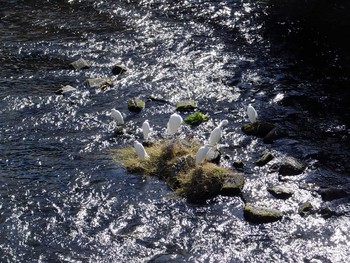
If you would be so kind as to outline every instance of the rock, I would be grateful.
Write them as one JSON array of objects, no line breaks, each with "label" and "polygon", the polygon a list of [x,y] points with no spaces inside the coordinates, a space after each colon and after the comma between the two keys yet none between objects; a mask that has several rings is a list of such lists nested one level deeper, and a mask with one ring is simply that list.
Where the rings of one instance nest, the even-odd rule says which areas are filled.
[{"label": "rock", "polygon": [[269,162],[274,159],[274,157],[272,153],[271,152],[267,152],[263,154],[260,159],[257,160],[255,164],[258,166],[263,166]]},{"label": "rock", "polygon": [[188,202],[193,203],[203,203],[207,200],[212,198],[218,195],[222,189],[223,183],[221,175],[218,175],[217,171],[221,168],[214,169],[209,173],[205,172],[202,167],[199,167],[194,170],[190,181],[187,186],[188,191],[186,191],[186,197]]},{"label": "rock", "polygon": [[113,86],[113,81],[111,79],[107,78],[91,78],[86,81],[86,83],[89,88],[93,88],[104,89],[104,88]]},{"label": "rock", "polygon": [[285,157],[283,161],[279,164],[279,168],[278,171],[280,175],[285,176],[292,175],[296,175],[300,174],[305,170],[306,166],[303,162],[293,157]]},{"label": "rock", "polygon": [[142,111],[142,110],[145,106],[145,102],[142,100],[138,98],[134,98],[128,102],[128,108],[131,112],[135,112],[138,113]]},{"label": "rock", "polygon": [[223,184],[222,188],[220,192],[220,195],[229,196],[235,196],[240,195],[245,182],[245,179],[243,173],[240,173],[232,171],[231,172],[224,175]]},{"label": "rock", "polygon": [[113,75],[120,75],[124,73],[128,70],[128,68],[122,65],[116,64],[118,65],[114,65],[112,68],[112,70],[111,70]]},{"label": "rock", "polygon": [[271,123],[264,121],[259,120],[253,123],[249,123],[245,124],[242,126],[242,130],[245,134],[260,137],[265,137],[269,132],[275,128],[275,125]]},{"label": "rock", "polygon": [[305,217],[313,213],[314,213],[314,209],[311,203],[309,202],[304,202],[306,203],[302,203],[299,207],[298,213],[303,217]]},{"label": "rock", "polygon": [[242,161],[238,160],[233,162],[233,166],[238,169],[242,169],[244,167],[244,163]]},{"label": "rock", "polygon": [[251,206],[250,204],[246,204],[244,208],[244,216],[245,218],[248,222],[260,224],[261,223],[269,223],[281,220],[283,216],[281,212],[275,209],[263,208],[265,207]]},{"label": "rock", "polygon": [[343,189],[341,188],[337,188],[332,187],[328,188],[320,188],[318,191],[318,192],[321,196],[323,201],[331,201],[337,199],[343,198],[349,196],[350,194]]},{"label": "rock", "polygon": [[291,197],[294,193],[295,192],[291,189],[283,185],[275,185],[277,186],[273,186],[267,189],[269,193],[270,193],[275,197],[279,199],[287,199]]},{"label": "rock", "polygon": [[77,90],[73,87],[69,85],[64,85],[66,86],[62,86],[59,90],[55,91],[55,94],[59,95],[63,95]]},{"label": "rock", "polygon": [[335,216],[338,214],[334,211],[333,211],[328,207],[322,207],[318,213],[325,219],[327,219],[333,216]]},{"label": "rock", "polygon": [[279,128],[275,127],[263,137],[263,142],[269,144],[267,143],[272,143],[276,140],[282,138],[287,135],[287,132]]},{"label": "rock", "polygon": [[180,101],[176,103],[176,110],[179,111],[192,111],[197,108],[197,103],[193,100],[183,100],[185,101]]},{"label": "rock", "polygon": [[91,64],[90,62],[84,59],[81,58],[69,64],[71,68],[78,70],[90,68]]}]

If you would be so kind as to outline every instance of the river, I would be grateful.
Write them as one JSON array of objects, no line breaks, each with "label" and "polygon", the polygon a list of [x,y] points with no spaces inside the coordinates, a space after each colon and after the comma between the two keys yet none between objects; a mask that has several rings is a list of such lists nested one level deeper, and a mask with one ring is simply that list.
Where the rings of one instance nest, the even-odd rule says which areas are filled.
[{"label": "river", "polygon": [[[329,201],[323,200],[315,189],[320,186],[340,187],[349,193],[349,77],[342,49],[325,44],[312,54],[313,47],[298,41],[286,44],[287,38],[281,38],[290,28],[273,27],[266,1],[237,0],[217,1],[187,0],[86,0],[9,0],[1,1],[0,42],[0,262],[311,262],[346,262],[350,257],[350,216],[349,195]],[[175,102],[188,99],[196,99],[199,108],[209,114],[211,120],[197,127],[182,126],[181,132],[205,142],[210,132],[223,118],[229,121],[223,132],[221,147],[224,154],[222,165],[231,167],[236,159],[245,162],[246,189],[262,205],[278,208],[285,213],[282,221],[266,224],[252,224],[243,219],[244,202],[238,197],[218,197],[202,205],[191,204],[173,194],[161,180],[128,173],[112,160],[111,150],[131,145],[133,140],[143,138],[138,130],[146,118],[153,128],[153,138],[163,138],[169,115],[175,111]],[[263,190],[269,185],[280,182],[280,177],[269,169],[270,165],[257,167],[254,162],[265,151],[273,151],[275,164],[288,154],[307,162],[307,169],[300,175],[286,180],[295,193],[289,200],[277,200]],[[242,124],[247,122],[246,109],[249,103],[253,104],[261,118],[277,123],[288,131],[288,136],[266,145],[262,139],[245,135],[241,130]],[[317,209],[325,207],[333,212],[332,217],[317,213],[302,218],[298,213],[299,205],[308,201]],[[115,124],[109,115],[112,108],[120,110],[125,118],[127,134],[119,135],[114,134]],[[86,86],[86,79],[113,77],[112,87],[97,89]],[[127,100],[137,96],[146,101],[146,107],[138,114],[128,111]],[[92,63],[90,68],[82,70],[69,69],[68,64],[82,57]],[[112,75],[111,68],[117,64],[124,64],[129,70],[119,77]],[[74,92],[61,95],[55,93],[64,84],[76,88]],[[147,100],[150,96],[168,101]]]}]

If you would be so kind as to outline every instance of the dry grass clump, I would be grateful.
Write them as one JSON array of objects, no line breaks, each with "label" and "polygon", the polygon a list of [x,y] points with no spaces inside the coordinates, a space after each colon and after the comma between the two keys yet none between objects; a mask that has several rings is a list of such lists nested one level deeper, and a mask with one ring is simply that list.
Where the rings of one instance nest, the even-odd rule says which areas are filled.
[{"label": "dry grass clump", "polygon": [[194,203],[201,203],[219,194],[224,186],[227,175],[231,176],[233,172],[227,168],[224,168],[212,163],[206,162],[199,166],[195,166],[194,156],[201,145],[195,142],[187,145],[180,143],[170,143],[167,141],[161,141],[144,148],[151,158],[143,161],[139,159],[133,146],[117,149],[112,152],[113,158],[121,165],[126,168],[129,173],[139,173],[150,176],[156,176],[166,181],[170,188],[183,197],[187,198],[188,201]]}]

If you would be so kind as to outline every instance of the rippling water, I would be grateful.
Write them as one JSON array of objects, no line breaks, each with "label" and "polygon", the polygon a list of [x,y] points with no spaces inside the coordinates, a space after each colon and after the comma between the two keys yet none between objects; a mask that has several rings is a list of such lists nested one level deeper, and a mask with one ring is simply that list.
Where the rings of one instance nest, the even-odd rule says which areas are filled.
[{"label": "rippling water", "polygon": [[[308,77],[287,54],[276,54],[276,48],[264,34],[265,3],[247,0],[217,1],[141,1],[77,1],[32,1],[11,0],[1,3],[0,90],[0,252],[1,262],[345,262],[349,257],[349,203],[343,199],[328,204],[340,214],[326,219],[317,214],[302,219],[297,213],[299,204],[309,200],[316,208],[324,205],[320,197],[306,186],[316,182],[350,187],[348,172],[348,113],[339,113],[338,99],[330,99],[339,82],[347,78],[339,73],[333,89],[328,93],[322,89],[334,75],[321,76],[319,71]],[[182,99],[195,99],[211,117],[210,121],[196,128],[182,127],[182,133],[189,133],[204,141],[212,128],[224,118],[230,121],[225,129],[222,148],[228,158],[223,164],[230,166],[235,158],[245,161],[246,187],[264,205],[281,209],[285,214],[283,221],[262,225],[248,224],[243,217],[243,201],[237,197],[219,197],[201,206],[189,204],[173,195],[162,181],[128,174],[111,160],[110,150],[130,143],[141,135],[137,130],[145,118],[149,119],[157,137],[163,136],[168,117],[175,109],[173,105],[149,100],[140,115],[127,111],[126,101],[134,96],[162,98],[173,103]],[[272,199],[264,189],[268,185],[278,182],[278,176],[264,167],[254,167],[254,161],[266,150],[273,151],[278,160],[287,154],[306,159],[309,169],[288,183],[296,194],[287,201]],[[246,136],[239,129],[246,120],[245,109],[248,103],[254,103],[261,117],[282,123],[290,130],[291,137],[269,145],[262,144],[262,140]],[[111,66],[121,62],[130,69],[123,77],[114,80],[113,87],[102,90],[89,89],[84,82],[89,78],[111,77]],[[115,136],[109,110],[115,107],[125,114],[127,135]],[[93,62],[92,68],[85,70],[70,70],[66,65],[81,57]],[[69,84],[78,90],[63,97],[54,93],[60,86]],[[322,152],[331,157],[323,162],[312,156]],[[304,89],[308,91],[306,98],[302,96]]]}]

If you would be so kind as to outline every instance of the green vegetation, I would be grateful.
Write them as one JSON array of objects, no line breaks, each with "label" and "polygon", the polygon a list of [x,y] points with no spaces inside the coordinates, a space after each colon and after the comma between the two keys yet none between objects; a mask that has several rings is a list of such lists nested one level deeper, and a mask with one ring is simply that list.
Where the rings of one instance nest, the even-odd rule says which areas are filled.
[{"label": "green vegetation", "polygon": [[184,119],[184,122],[190,125],[198,125],[204,122],[209,120],[209,116],[200,112],[201,111],[197,111],[192,114],[188,116]]}]

